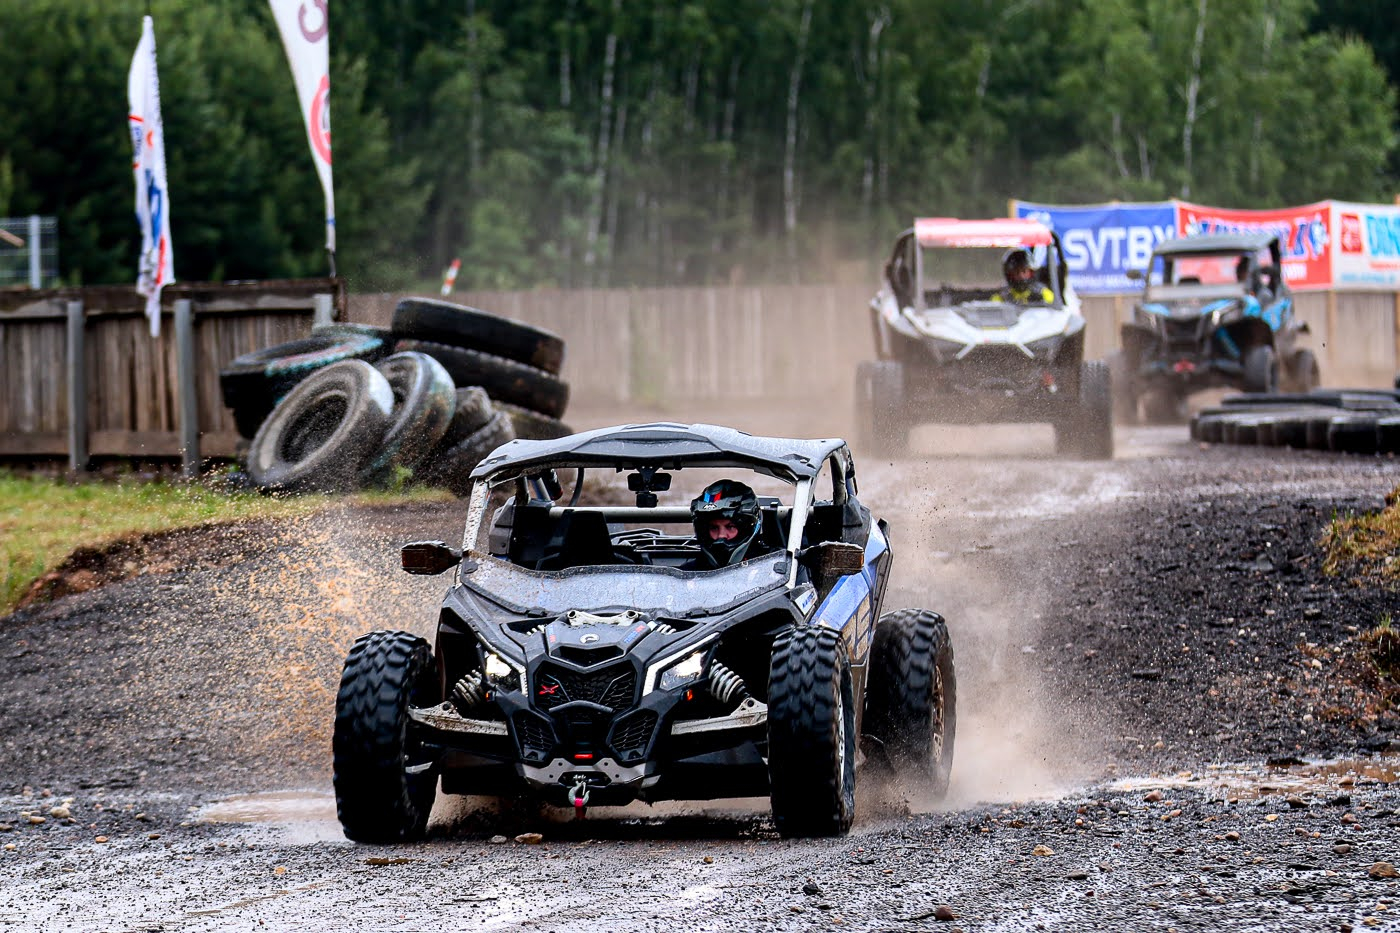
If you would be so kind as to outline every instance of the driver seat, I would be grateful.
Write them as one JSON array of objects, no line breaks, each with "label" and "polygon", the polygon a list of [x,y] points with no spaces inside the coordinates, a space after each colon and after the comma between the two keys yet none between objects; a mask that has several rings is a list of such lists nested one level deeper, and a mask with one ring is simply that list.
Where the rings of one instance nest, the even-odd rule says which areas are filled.
[{"label": "driver seat", "polygon": [[601,513],[584,511],[566,511],[560,519],[544,556],[536,564],[537,570],[559,570],[581,566],[614,564],[622,562],[614,554],[610,535],[605,518]]}]

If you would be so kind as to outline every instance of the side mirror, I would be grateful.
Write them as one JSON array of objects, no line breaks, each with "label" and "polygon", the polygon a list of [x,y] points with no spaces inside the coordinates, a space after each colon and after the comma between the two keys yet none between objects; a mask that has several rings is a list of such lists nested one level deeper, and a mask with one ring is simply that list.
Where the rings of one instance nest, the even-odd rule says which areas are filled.
[{"label": "side mirror", "polygon": [[440,541],[417,541],[404,545],[401,549],[401,566],[405,572],[417,575],[436,575],[455,566],[462,561],[462,553]]},{"label": "side mirror", "polygon": [[864,569],[864,548],[859,545],[841,542],[825,542],[806,549],[802,555],[802,563],[810,568],[819,579],[832,579],[857,573]]},{"label": "side mirror", "polygon": [[1145,276],[1143,271],[1138,269],[1130,269],[1125,272],[1127,278],[1131,281],[1136,282],[1141,282],[1145,280]]}]

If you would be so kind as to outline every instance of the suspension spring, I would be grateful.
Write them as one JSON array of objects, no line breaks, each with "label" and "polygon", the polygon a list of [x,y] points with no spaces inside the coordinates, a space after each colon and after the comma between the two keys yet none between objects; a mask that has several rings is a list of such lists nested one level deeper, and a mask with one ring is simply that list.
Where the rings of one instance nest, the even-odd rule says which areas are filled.
[{"label": "suspension spring", "polygon": [[485,682],[484,671],[471,671],[461,678],[454,686],[451,692],[452,701],[460,713],[465,713],[483,704],[485,700]]},{"label": "suspension spring", "polygon": [[711,694],[722,703],[727,704],[737,703],[749,697],[749,693],[741,677],[718,661],[712,661],[710,667],[710,677],[709,686]]}]

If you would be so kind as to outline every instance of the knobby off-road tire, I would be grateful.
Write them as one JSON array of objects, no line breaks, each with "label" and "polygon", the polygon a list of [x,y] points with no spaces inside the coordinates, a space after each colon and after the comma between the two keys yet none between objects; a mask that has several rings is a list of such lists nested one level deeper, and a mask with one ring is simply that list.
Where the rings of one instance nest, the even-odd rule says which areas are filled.
[{"label": "knobby off-road tire", "polygon": [[855,705],[849,659],[838,632],[821,626],[804,626],[782,635],[774,642],[770,673],[768,708],[768,741],[771,806],[776,827],[783,837],[837,836],[849,831],[855,808]]},{"label": "knobby off-road tire", "polygon": [[1251,393],[1276,393],[1279,389],[1279,369],[1277,357],[1274,348],[1268,345],[1255,345],[1246,351],[1243,360],[1243,391]]},{"label": "knobby off-road tire", "polygon": [[251,439],[278,402],[311,373],[337,362],[350,359],[359,359],[374,362],[388,354],[390,345],[383,330],[353,325],[330,324],[315,328],[310,337],[265,348],[236,357],[220,371],[220,387],[225,406],[230,408],[239,434]]},{"label": "knobby off-road tire", "polygon": [[247,461],[249,475],[259,488],[299,491],[338,491],[352,488],[364,463],[377,451],[390,424],[395,396],[387,378],[370,364],[360,360],[346,360],[321,369],[302,381],[280,402],[264,422],[249,446]]},{"label": "knobby off-road tire", "polygon": [[563,362],[565,345],[562,339],[551,332],[466,306],[434,299],[408,298],[398,302],[392,320],[392,329],[397,337],[430,341],[472,349],[526,364],[551,374],[559,374]]},{"label": "knobby off-road tire", "polygon": [[1113,411],[1111,377],[1108,364],[1102,360],[1082,361],[1080,371],[1078,408],[1067,411],[1054,425],[1057,453],[1075,455],[1092,460],[1113,459]]},{"label": "knobby off-road tire", "polygon": [[394,408],[391,421],[378,448],[360,472],[360,484],[368,485],[391,482],[400,468],[415,469],[440,443],[452,419],[456,403],[456,388],[449,374],[436,360],[422,353],[407,352],[391,355],[375,366],[388,380],[394,395]]},{"label": "knobby off-road tire", "polygon": [[863,731],[878,740],[881,760],[911,790],[941,797],[946,793],[953,760],[956,725],[956,679],[953,650],[945,622],[937,613],[919,609],[902,609],[883,615],[877,624],[872,647]]},{"label": "knobby off-road tire", "polygon": [[907,453],[908,445],[909,419],[905,391],[903,365],[896,361],[862,361],[858,366],[856,375],[854,415],[856,420],[858,443],[877,457],[902,457]]},{"label": "knobby off-road tire", "polygon": [[519,362],[479,351],[416,339],[399,340],[394,350],[423,352],[437,359],[447,370],[457,385],[466,386],[477,385],[485,389],[492,399],[515,404],[552,417],[559,417],[566,410],[569,394],[568,385],[550,373]]},{"label": "knobby off-road tire", "polygon": [[458,496],[465,498],[470,493],[470,474],[477,464],[498,447],[515,439],[513,425],[505,413],[497,411],[487,423],[455,446],[437,451],[424,464],[420,472],[424,480],[430,484],[444,487]]},{"label": "knobby off-road tire", "polygon": [[418,744],[408,713],[409,707],[428,707],[440,701],[431,648],[426,640],[401,631],[375,631],[356,640],[347,657],[337,697],[333,742],[333,779],[338,816],[347,837],[357,842],[386,843],[423,838],[435,795],[437,776]]}]

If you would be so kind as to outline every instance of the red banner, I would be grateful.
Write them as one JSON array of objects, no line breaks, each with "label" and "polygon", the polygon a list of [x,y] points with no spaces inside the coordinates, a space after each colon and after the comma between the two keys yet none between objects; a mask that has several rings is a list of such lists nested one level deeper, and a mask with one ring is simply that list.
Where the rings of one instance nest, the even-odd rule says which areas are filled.
[{"label": "red banner", "polygon": [[1332,283],[1330,247],[1330,201],[1274,210],[1241,210],[1220,208],[1177,202],[1177,227],[1179,235],[1271,232],[1279,235],[1283,256],[1283,275],[1293,289],[1317,289],[1330,287]]}]

